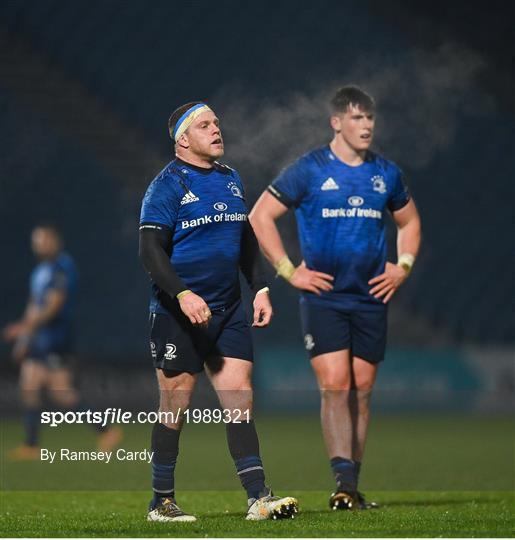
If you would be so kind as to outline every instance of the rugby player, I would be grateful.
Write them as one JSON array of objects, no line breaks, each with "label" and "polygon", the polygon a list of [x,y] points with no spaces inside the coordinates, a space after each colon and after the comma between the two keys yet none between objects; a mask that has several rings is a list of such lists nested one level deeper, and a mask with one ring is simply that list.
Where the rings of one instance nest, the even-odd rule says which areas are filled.
[{"label": "rugby player", "polygon": [[[25,444],[10,452],[9,457],[16,460],[40,459],[39,437],[40,425],[41,392],[46,387],[53,402],[64,408],[83,411],[89,408],[82,400],[78,392],[74,387],[72,367],[74,355],[74,316],[77,282],[77,273],[74,261],[63,249],[62,235],[54,224],[42,223],[33,228],[31,238],[32,250],[39,261],[30,278],[30,298],[23,317],[3,329],[4,340],[14,342],[13,357],[20,365],[20,385],[22,401],[25,409],[24,422],[26,434]],[[116,446],[123,436],[119,427],[101,428],[94,426],[100,433],[97,441],[99,449],[108,451]]]},{"label": "rugby player", "polygon": [[174,472],[179,449],[179,441],[185,410],[188,406],[199,374],[204,368],[218,396],[222,409],[229,411],[226,426],[229,449],[248,499],[247,520],[290,518],[297,510],[297,501],[290,497],[278,498],[266,487],[257,434],[252,416],[252,386],[251,379],[253,356],[251,332],[241,301],[239,274],[241,270],[254,294],[253,326],[261,328],[269,324],[272,312],[258,244],[247,218],[244,189],[238,172],[216,161],[225,151],[218,118],[208,105],[194,101],[180,107],[169,118],[169,133],[175,144],[176,158],[168,164],[150,184],[143,199],[140,222],[140,258],[152,281],[150,308],[150,348],[160,391],[160,413],[170,413],[154,425],[152,433],[152,485],[154,494],[147,516],[150,521],[195,521],[195,517],[182,511],[175,500]]},{"label": "rugby player", "polygon": [[[321,393],[321,425],[337,488],[328,501],[332,509],[377,508],[377,503],[368,502],[357,488],[369,421],[369,403],[379,364],[384,358],[387,324],[387,304],[408,276],[415,260],[420,245],[420,219],[414,202],[407,190],[401,170],[392,162],[369,150],[374,135],[375,107],[373,98],[356,86],[346,86],[337,91],[331,102],[332,114],[329,120],[335,135],[330,143],[306,154],[282,171],[258,200],[249,217],[264,254],[286,281],[301,290],[300,311],[305,344]],[[275,222],[291,208],[295,209],[303,261],[296,268],[288,257]],[[390,211],[397,228],[397,264],[387,261],[385,234],[385,211]]]}]

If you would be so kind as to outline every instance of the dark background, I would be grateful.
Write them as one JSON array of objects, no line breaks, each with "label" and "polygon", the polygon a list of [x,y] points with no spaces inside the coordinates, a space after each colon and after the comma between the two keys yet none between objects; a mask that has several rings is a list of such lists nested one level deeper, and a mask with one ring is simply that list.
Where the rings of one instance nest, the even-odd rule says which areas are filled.
[{"label": "dark background", "polygon": [[[50,218],[63,226],[69,252],[77,259],[81,276],[78,318],[80,353],[89,365],[99,362],[149,369],[147,354],[147,308],[148,282],[137,258],[137,230],[140,202],[147,185],[171,157],[166,125],[170,112],[182,103],[198,99],[207,100],[221,117],[226,145],[225,161],[242,172],[251,206],[272,178],[297,155],[330,140],[326,103],[332,92],[341,84],[357,83],[375,96],[379,107],[376,149],[403,167],[422,217],[424,241],[414,272],[391,306],[390,340],[393,353],[388,373],[416,363],[426,375],[440,362],[447,371],[455,358],[464,356],[463,365],[474,366],[474,380],[484,382],[483,370],[500,370],[491,390],[504,383],[508,393],[513,392],[514,298],[514,187],[513,8],[511,2],[322,1],[306,5],[292,1],[244,3],[233,1],[120,1],[3,0],[0,6],[0,207],[2,218],[3,254],[0,326],[22,314],[33,261],[28,240],[35,221]],[[258,351],[271,359],[278,349],[304,367],[295,291],[270,275],[277,315],[271,328],[256,335]],[[294,222],[287,218],[282,226],[292,259],[299,261]],[[2,345],[0,352],[7,369],[9,349]]]}]

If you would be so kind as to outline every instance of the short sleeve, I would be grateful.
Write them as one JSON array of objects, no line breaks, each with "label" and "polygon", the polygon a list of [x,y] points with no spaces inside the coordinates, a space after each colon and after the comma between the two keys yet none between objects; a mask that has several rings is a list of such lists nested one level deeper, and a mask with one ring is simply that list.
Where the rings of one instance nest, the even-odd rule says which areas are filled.
[{"label": "short sleeve", "polygon": [[150,185],[147,190],[143,199],[140,217],[140,226],[151,225],[163,225],[172,230],[174,229],[177,220],[178,208],[178,197],[175,192],[170,186],[166,185],[167,178],[156,178]]},{"label": "short sleeve", "polygon": [[397,211],[404,207],[409,201],[411,197],[406,183],[405,177],[403,173],[399,168],[395,167],[395,172],[393,176],[393,185],[392,190],[388,199],[388,207],[391,212]]},{"label": "short sleeve", "polygon": [[[245,201],[246,197],[246,193],[245,186],[239,174],[236,170],[232,169],[232,177],[233,177],[237,187],[240,191],[240,194],[238,195],[241,199]],[[232,193],[237,193],[237,191],[236,191]]]},{"label": "short sleeve", "polygon": [[283,204],[289,208],[293,206],[296,207],[300,204],[307,191],[307,187],[309,179],[308,171],[303,159],[301,158],[281,171],[281,172],[268,188],[268,192],[278,199]]},{"label": "short sleeve", "polygon": [[48,285],[48,289],[57,290],[64,292],[67,292],[69,287],[69,278],[63,268],[55,268],[52,274],[50,281]]}]

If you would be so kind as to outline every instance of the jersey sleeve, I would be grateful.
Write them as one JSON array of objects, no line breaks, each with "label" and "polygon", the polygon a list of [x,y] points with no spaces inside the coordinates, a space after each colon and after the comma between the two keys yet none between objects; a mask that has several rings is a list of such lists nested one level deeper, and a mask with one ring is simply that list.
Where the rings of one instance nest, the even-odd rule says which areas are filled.
[{"label": "jersey sleeve", "polygon": [[411,197],[408,188],[406,184],[405,177],[403,173],[399,168],[395,167],[395,172],[393,176],[393,185],[392,190],[388,199],[388,208],[390,212],[394,212],[399,210],[405,206],[409,201]]},{"label": "jersey sleeve", "polygon": [[57,290],[66,293],[68,290],[70,284],[70,280],[65,270],[61,267],[57,267],[53,269],[52,275],[47,288],[50,290]]},{"label": "jersey sleeve", "polygon": [[281,172],[270,185],[267,190],[284,205],[289,208],[298,206],[307,192],[307,188],[309,177],[308,171],[303,159],[300,159],[295,162],[284,169]]},{"label": "jersey sleeve", "polygon": [[151,183],[147,190],[143,199],[140,217],[140,229],[163,226],[173,230],[177,220],[179,202],[178,196],[171,186],[166,185],[164,178],[158,178]]},{"label": "jersey sleeve", "polygon": [[239,174],[236,170],[232,170],[232,178],[234,178],[234,181],[239,189],[241,193],[241,197],[243,201],[246,201],[246,191],[245,186]]}]

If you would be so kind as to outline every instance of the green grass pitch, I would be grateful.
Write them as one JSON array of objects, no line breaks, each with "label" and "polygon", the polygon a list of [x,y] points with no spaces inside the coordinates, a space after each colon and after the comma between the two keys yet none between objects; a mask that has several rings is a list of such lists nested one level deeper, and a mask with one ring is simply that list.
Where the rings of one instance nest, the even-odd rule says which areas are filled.
[{"label": "green grass pitch", "polygon": [[383,509],[365,512],[333,512],[326,506],[327,492],[313,491],[293,492],[300,499],[301,511],[295,520],[247,522],[243,519],[244,506],[240,492],[226,491],[186,492],[180,496],[180,504],[189,511],[194,510],[199,521],[192,523],[161,524],[145,522],[144,508],[148,501],[148,494],[144,492],[44,492],[12,493],[3,495],[1,528],[5,535],[19,537],[99,536],[104,537],[116,536],[145,537],[159,536],[202,537],[344,537],[405,536],[409,537],[468,536],[511,536],[513,532],[513,497],[498,493],[460,492],[378,492],[373,494],[385,504]]},{"label": "green grass pitch", "polygon": [[[247,522],[243,519],[246,508],[244,495],[238,483],[226,446],[224,427],[219,425],[189,425],[184,428],[176,476],[179,505],[199,518],[195,524],[151,524],[145,521],[150,469],[146,463],[73,463],[11,462],[4,456],[21,438],[21,426],[15,421],[2,421],[0,525],[1,536],[26,537],[60,536],[199,537],[405,537],[466,536],[509,537],[515,533],[514,461],[514,425],[510,418],[483,418],[415,415],[409,416],[376,416],[372,423],[361,487],[382,505],[382,509],[365,512],[333,512],[326,505],[332,482],[317,417],[257,418],[268,482],[279,495],[294,495],[300,500],[300,512],[294,521]],[[41,445],[54,450],[63,447],[79,450],[95,449],[94,434],[82,425],[44,430]],[[131,450],[148,448],[150,426],[129,426],[122,447]]]}]

